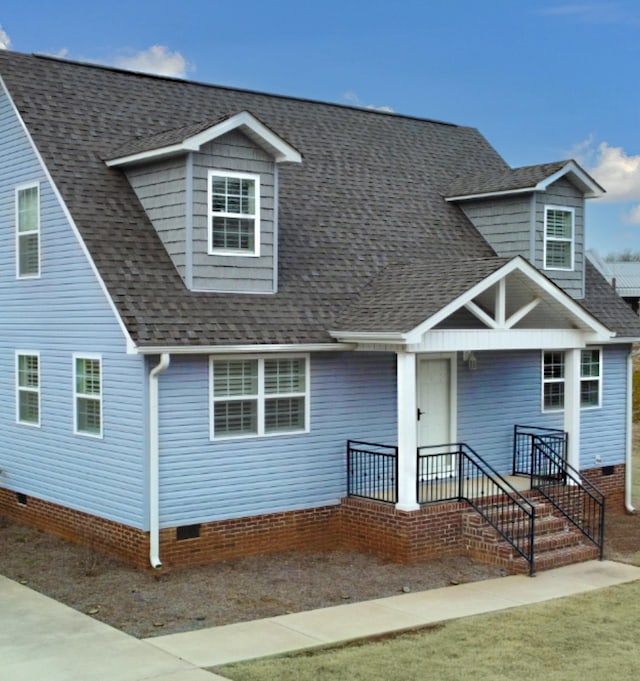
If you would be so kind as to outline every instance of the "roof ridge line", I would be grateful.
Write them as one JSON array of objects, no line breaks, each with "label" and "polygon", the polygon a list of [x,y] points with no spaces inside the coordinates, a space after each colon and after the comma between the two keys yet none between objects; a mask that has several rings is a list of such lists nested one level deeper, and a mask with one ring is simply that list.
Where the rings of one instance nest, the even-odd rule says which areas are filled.
[{"label": "roof ridge line", "polygon": [[272,98],[322,105],[371,114],[381,115],[456,128],[477,129],[472,126],[465,126],[446,121],[390,111],[386,111],[365,106],[358,106],[303,97],[273,93],[251,89],[211,83],[173,76],[149,73],[141,71],[137,71],[111,65],[94,62],[76,60],[43,53],[31,53],[31,54],[16,52],[16,53],[40,59],[115,72],[149,78],[193,85],[206,88],[219,89],[256,95]]}]

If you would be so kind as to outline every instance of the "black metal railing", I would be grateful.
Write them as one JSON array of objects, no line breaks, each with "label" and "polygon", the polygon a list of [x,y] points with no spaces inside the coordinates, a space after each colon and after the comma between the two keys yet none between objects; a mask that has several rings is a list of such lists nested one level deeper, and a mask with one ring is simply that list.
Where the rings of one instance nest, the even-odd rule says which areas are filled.
[{"label": "black metal railing", "polygon": [[355,496],[385,502],[398,503],[398,447],[394,446],[351,440],[347,440],[347,491],[349,496]]},{"label": "black metal railing", "polygon": [[428,503],[455,500],[468,502],[528,563],[530,576],[534,574],[535,506],[465,443],[450,444],[417,448],[417,503]]},{"label": "black metal railing", "polygon": [[540,447],[546,447],[562,459],[566,461],[568,434],[562,430],[532,426],[514,425],[513,454],[513,475],[531,475],[532,468],[533,446],[534,438]]},{"label": "black metal railing", "polygon": [[592,542],[598,547],[600,560],[604,558],[604,535],[605,497],[603,493],[569,464],[549,446],[548,442],[540,440],[537,436],[532,436],[532,462],[531,485]]},{"label": "black metal railing", "polygon": [[531,487],[537,491],[545,498],[565,517],[599,548],[600,560],[604,554],[604,534],[605,500],[604,494],[567,462],[568,434],[562,430],[516,425],[514,429],[514,448],[513,463],[514,473],[531,476]]}]

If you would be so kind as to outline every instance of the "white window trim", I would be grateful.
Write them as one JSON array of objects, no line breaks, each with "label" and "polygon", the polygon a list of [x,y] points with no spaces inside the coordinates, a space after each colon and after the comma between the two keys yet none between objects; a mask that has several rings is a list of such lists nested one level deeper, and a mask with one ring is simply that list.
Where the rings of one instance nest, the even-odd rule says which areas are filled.
[{"label": "white window trim", "polygon": [[[587,347],[583,350],[594,350],[598,351],[600,372],[598,377],[586,377],[580,376],[580,384],[584,381],[598,381],[598,405],[580,406],[581,411],[588,411],[602,408],[603,398],[603,376],[604,372],[603,363],[603,353],[601,347]],[[545,352],[562,352],[564,361],[565,354],[565,350],[543,350],[541,353],[541,411],[544,413],[564,413],[564,406],[560,408],[545,408],[544,391],[545,384],[550,383],[565,383],[566,378],[558,379],[545,379],[544,374],[544,356]]]},{"label": "white window trim", "polygon": [[[260,191],[260,175],[251,173],[244,173],[233,171],[209,169],[207,177],[207,205],[208,255],[220,255],[236,257],[260,257],[260,218],[261,214]],[[217,213],[212,212],[212,184],[211,177],[231,177],[241,179],[252,179],[255,183],[255,214]],[[254,220],[254,249],[245,251],[237,249],[222,249],[213,247],[213,215],[218,216]]]},{"label": "white window trim", "polygon": [[[104,421],[103,420],[103,364],[102,355],[94,353],[85,353],[79,352],[72,355],[72,383],[73,405],[73,431],[75,435],[99,439],[103,438]],[[76,392],[76,365],[78,359],[98,360],[100,364],[100,391],[99,395],[91,394],[90,397],[99,400],[100,412],[100,433],[92,433],[84,431],[78,429],[78,424],[77,401],[79,397],[85,397],[88,395]]]},{"label": "white window trim", "polygon": [[[576,230],[575,221],[575,209],[571,207],[555,205],[544,205],[544,225],[543,234],[544,238],[543,249],[543,266],[545,270],[554,271],[574,271],[575,267],[575,234]],[[569,212],[572,217],[572,231],[570,240],[566,238],[550,237],[547,236],[547,217],[550,210],[562,211]],[[570,267],[553,267],[547,265],[547,246],[549,242],[570,243],[570,258],[571,260]]]},{"label": "white window trim", "polygon": [[545,353],[558,353],[562,354],[564,364],[564,350],[559,350],[549,349],[541,351],[541,411],[544,413],[562,413],[564,410],[564,401],[562,407],[546,407],[545,402],[545,385],[550,384],[555,384],[560,383],[565,385],[565,377],[558,379],[545,379]]},{"label": "white window trim", "polygon": [[[39,351],[27,350],[16,350],[15,355],[15,395],[16,423],[31,427],[40,428],[41,422],[41,372],[40,355]],[[35,356],[38,360],[38,389],[24,387],[19,385],[19,356]],[[34,422],[21,420],[20,416],[19,400],[21,391],[36,393],[38,397],[38,421]]]},{"label": "white window trim", "polygon": [[[270,437],[293,436],[305,434],[310,432],[310,363],[309,354],[305,353],[295,354],[229,355],[209,356],[209,410],[210,440],[216,442]],[[215,401],[229,401],[229,397],[214,398],[214,382],[213,377],[214,365],[215,361],[239,361],[241,360],[247,361],[258,360],[258,392],[252,399],[257,399],[257,420],[258,432],[254,434],[228,435],[215,438],[215,422],[214,405]],[[265,432],[264,413],[265,400],[274,396],[265,394],[264,383],[264,362],[269,359],[305,359],[305,419],[304,428],[299,430],[270,432]],[[300,393],[281,393],[276,397],[300,396]]]},{"label": "white window trim", "polygon": [[581,404],[581,410],[588,411],[602,408],[603,396],[603,355],[601,347],[587,347],[585,350],[598,352],[599,371],[599,375],[597,378],[593,377],[583,377],[581,372],[580,380],[581,384],[585,381],[598,381],[598,405],[582,406]]},{"label": "white window trim", "polygon": [[[38,182],[30,182],[15,186],[14,201],[15,242],[15,265],[16,279],[21,280],[38,279],[41,275],[41,246],[40,183]],[[19,203],[18,198],[21,191],[27,190],[34,188],[37,190],[37,229],[30,232],[19,232]],[[37,273],[24,275],[20,273],[20,236],[37,233],[38,245],[38,269]]]}]

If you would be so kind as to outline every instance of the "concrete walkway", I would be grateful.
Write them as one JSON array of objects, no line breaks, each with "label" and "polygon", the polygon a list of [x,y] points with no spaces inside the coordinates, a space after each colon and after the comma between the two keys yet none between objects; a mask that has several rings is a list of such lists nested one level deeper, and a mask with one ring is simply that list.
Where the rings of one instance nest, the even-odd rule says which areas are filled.
[{"label": "concrete walkway", "polygon": [[138,640],[7,579],[0,576],[0,678],[15,681],[42,679],[49,681],[211,681],[222,678],[203,669],[237,661],[320,647],[365,637],[409,629],[445,620],[545,601],[640,579],[640,568],[609,561],[591,561],[540,573],[535,578],[513,576],[414,593],[195,631]]}]

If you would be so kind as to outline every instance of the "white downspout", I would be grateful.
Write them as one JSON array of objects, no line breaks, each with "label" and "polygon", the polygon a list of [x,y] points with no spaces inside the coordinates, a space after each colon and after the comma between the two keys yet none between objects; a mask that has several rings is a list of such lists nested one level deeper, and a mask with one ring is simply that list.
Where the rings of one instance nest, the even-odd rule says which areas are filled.
[{"label": "white downspout", "polygon": [[632,434],[633,422],[633,354],[630,350],[627,360],[627,393],[626,416],[626,446],[625,469],[625,508],[628,513],[632,514],[636,512],[632,502],[632,480],[633,446]]},{"label": "white downspout", "polygon": [[150,544],[149,557],[151,566],[157,569],[162,567],[159,554],[159,426],[158,376],[167,369],[170,363],[170,353],[162,353],[158,364],[150,371],[149,378],[149,502]]}]

